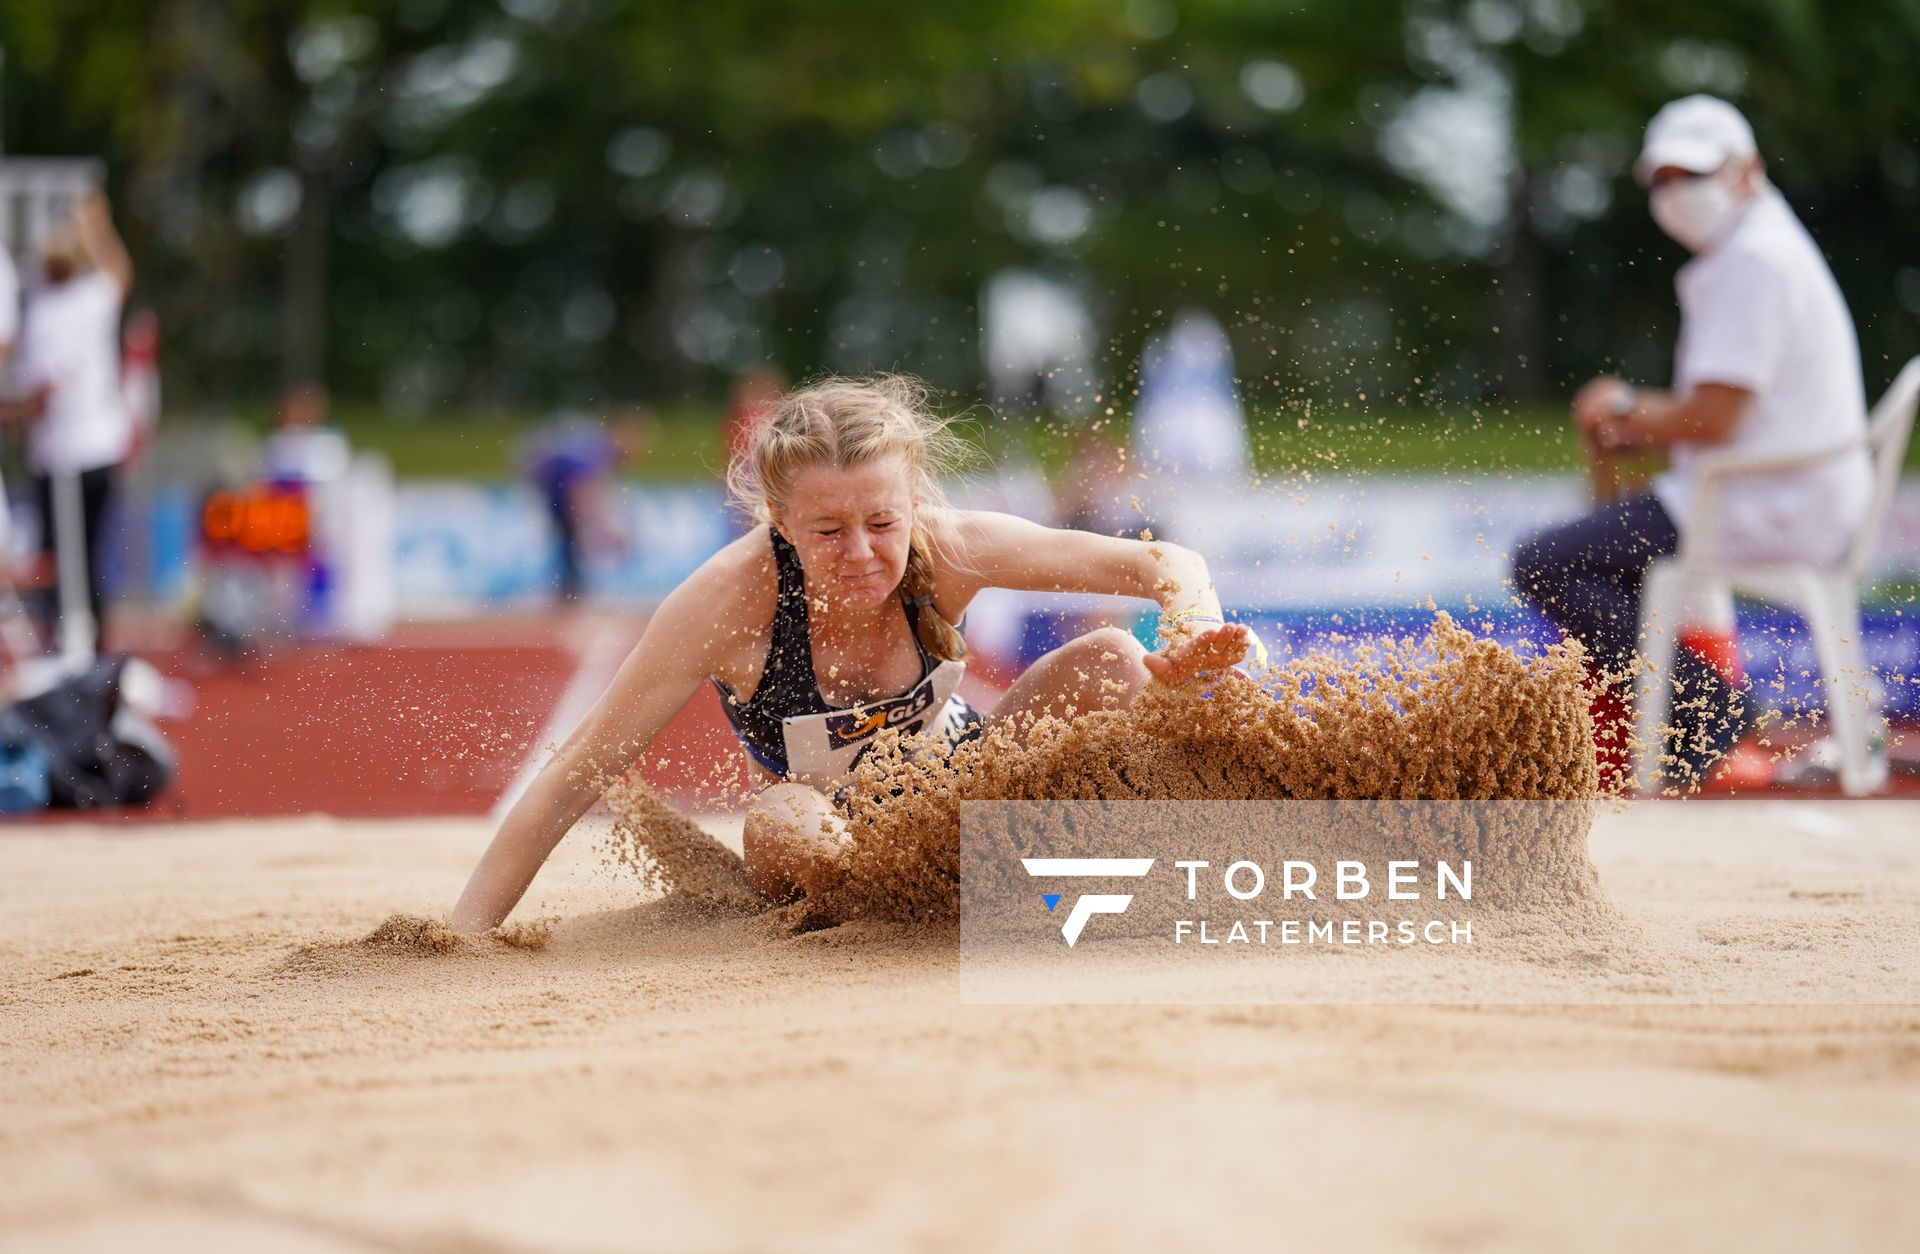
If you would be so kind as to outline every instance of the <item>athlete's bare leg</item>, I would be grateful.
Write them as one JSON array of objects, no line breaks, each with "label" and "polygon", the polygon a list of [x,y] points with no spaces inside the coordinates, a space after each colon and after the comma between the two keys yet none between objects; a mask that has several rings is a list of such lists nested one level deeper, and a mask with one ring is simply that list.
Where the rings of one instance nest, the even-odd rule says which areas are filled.
[{"label": "athlete's bare leg", "polygon": [[1020,676],[992,712],[991,721],[1015,717],[1030,718],[1047,712],[1060,717],[1108,708],[1125,708],[1150,679],[1143,660],[1146,650],[1127,632],[1108,626],[1084,634],[1046,654]]},{"label": "athlete's bare leg", "polygon": [[845,823],[830,798],[815,788],[795,782],[779,782],[770,786],[756,796],[748,811],[743,831],[746,878],[752,887],[773,902],[788,902],[805,895],[818,900],[837,878],[836,855],[845,834]]}]

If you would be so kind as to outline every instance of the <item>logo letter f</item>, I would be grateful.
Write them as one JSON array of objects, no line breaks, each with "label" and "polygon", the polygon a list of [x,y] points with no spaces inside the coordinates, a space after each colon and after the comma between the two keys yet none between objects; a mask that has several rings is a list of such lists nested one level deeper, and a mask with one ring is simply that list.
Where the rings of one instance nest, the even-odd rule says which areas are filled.
[{"label": "logo letter f", "polygon": [[[1021,860],[1029,875],[1036,877],[1144,877],[1153,865],[1155,859],[1101,858],[1028,858]],[[1131,904],[1132,894],[1085,894],[1076,899],[1061,930],[1069,947],[1074,946],[1091,916],[1102,913],[1121,914]]]}]

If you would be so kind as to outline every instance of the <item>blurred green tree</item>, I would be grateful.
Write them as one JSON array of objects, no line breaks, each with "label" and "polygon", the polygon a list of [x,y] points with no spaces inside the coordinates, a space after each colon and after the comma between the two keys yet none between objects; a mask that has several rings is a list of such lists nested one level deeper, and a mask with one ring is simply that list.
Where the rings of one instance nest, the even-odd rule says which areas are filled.
[{"label": "blurred green tree", "polygon": [[991,274],[1015,265],[1057,275],[1085,293],[1101,329],[1096,386],[1124,398],[1142,339],[1184,305],[1210,307],[1233,331],[1245,389],[1263,407],[1322,401],[1370,407],[1533,400],[1606,366],[1651,379],[1663,374],[1674,322],[1669,275],[1683,257],[1654,230],[1627,172],[1645,119],[1667,98],[1701,89],[1728,96],[1751,114],[1776,180],[1830,253],[1861,327],[1872,384],[1913,350],[1920,305],[1920,106],[1907,83],[1920,12],[1909,0],[1822,7],[1808,0],[1651,3],[1646,0],[1188,0],[993,0],[949,9],[735,0],[686,7],[587,0],[11,0],[0,12],[8,150],[104,154],[142,270],[141,291],[169,328],[172,395],[219,406],[313,378],[407,416],[454,405],[512,407],[712,394],[730,373],[765,360],[798,375],[821,369],[910,368],[965,396],[979,388],[978,293]]}]

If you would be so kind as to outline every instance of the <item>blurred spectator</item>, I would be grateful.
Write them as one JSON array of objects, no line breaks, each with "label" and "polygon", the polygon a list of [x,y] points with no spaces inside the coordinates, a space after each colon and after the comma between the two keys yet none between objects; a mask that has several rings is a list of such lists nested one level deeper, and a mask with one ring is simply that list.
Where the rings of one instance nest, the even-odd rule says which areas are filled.
[{"label": "blurred spectator", "polygon": [[394,609],[393,474],[385,455],[373,450],[354,451],[344,431],[331,424],[328,392],[316,382],[301,382],[284,388],[275,429],[263,443],[257,463],[229,471],[226,484],[208,495],[201,514],[205,581],[200,624],[209,641],[224,654],[236,656],[292,638],[378,640],[391,625]]},{"label": "blurred spectator", "polygon": [[752,443],[756,425],[777,406],[786,389],[787,380],[778,367],[762,365],[743,372],[735,380],[730,393],[725,417],[724,438],[724,452],[728,465]]},{"label": "blurred spectator", "polygon": [[345,434],[330,423],[330,396],[325,388],[311,381],[290,385],[283,390],[275,430],[267,440],[262,455],[262,472],[268,479],[283,482],[328,483],[345,474],[351,457],[351,447]]},{"label": "blurred spectator", "polygon": [[141,309],[129,316],[122,343],[121,396],[132,433],[132,444],[128,460],[137,461],[150,442],[160,419],[161,387],[159,363],[160,335],[159,319],[151,309]]},{"label": "blurred spectator", "polygon": [[1204,311],[1184,310],[1169,328],[1151,337],[1143,351],[1131,443],[1136,472],[1146,476],[1138,485],[1142,516],[1136,521],[1160,539],[1179,539],[1181,501],[1243,487],[1251,467],[1245,416],[1237,393],[1231,344],[1217,320]]},{"label": "blurred spectator", "polygon": [[1118,447],[1100,430],[1089,427],[1078,430],[1072,453],[1060,472],[1054,494],[1063,527],[1121,537],[1138,538],[1145,523],[1134,492],[1136,481],[1130,471],[1126,451]]},{"label": "blurred spectator", "polygon": [[[777,366],[763,365],[743,372],[736,379],[729,396],[723,431],[725,465],[730,466],[752,446],[758,424],[776,408],[787,387],[787,379]],[[743,534],[753,526],[751,520],[738,510],[727,510],[726,515],[733,535]]]},{"label": "blurred spectator", "polygon": [[1096,337],[1092,318],[1082,297],[1070,285],[1034,271],[1011,269],[996,273],[984,286],[981,297],[981,354],[994,405],[1024,413],[1083,412],[1093,407],[1092,396],[1097,390],[1088,358]]},{"label": "blurred spectator", "polygon": [[583,560],[590,551],[629,552],[633,542],[619,523],[614,493],[616,472],[642,450],[650,437],[651,421],[637,409],[619,420],[604,424],[578,414],[562,415],[536,431],[524,450],[522,460],[527,475],[541,495],[554,525],[558,547],[558,591],[563,600],[577,600],[584,590]]},{"label": "blurred spectator", "polygon": [[[19,332],[20,298],[18,279],[10,254],[4,245],[0,245],[0,423],[13,417],[8,382],[8,367]],[[11,597],[11,508],[4,480],[0,480],[0,585],[4,585],[6,596]],[[0,606],[0,613],[7,607]]]},{"label": "blurred spectator", "polygon": [[19,333],[20,309],[20,293],[17,273],[8,250],[0,244],[0,372],[3,372],[10,358]]},{"label": "blurred spectator", "polygon": [[[1563,630],[1585,643],[1602,675],[1615,683],[1631,663],[1637,637],[1642,580],[1654,559],[1675,553],[1692,517],[1699,457],[1710,448],[1728,448],[1745,455],[1794,454],[1828,448],[1865,433],[1865,402],[1858,345],[1848,308],[1817,245],[1766,177],[1749,124],[1731,104],[1695,95],[1665,106],[1650,123],[1635,173],[1650,190],[1651,214],[1662,230],[1695,255],[1675,278],[1682,318],[1672,391],[1636,388],[1614,375],[1593,379],[1578,392],[1572,416],[1595,463],[1602,504],[1586,517],[1532,537],[1515,555],[1517,587]],[[1849,541],[1869,500],[1871,473],[1863,442],[1859,451],[1800,469],[1730,482],[1718,507],[1728,558],[1832,561]],[[1681,771],[1698,778],[1735,743],[1742,731],[1740,654],[1725,633],[1683,632],[1674,672]],[[1667,450],[1671,465],[1646,492],[1607,502],[1611,460],[1619,452]],[[1624,703],[1596,702],[1600,724],[1625,721]]]},{"label": "blurred spectator", "polygon": [[63,536],[62,513],[56,502],[55,479],[68,476],[77,479],[80,510],[76,542],[86,564],[95,651],[103,637],[105,602],[104,569],[99,557],[102,527],[116,492],[117,468],[129,454],[133,433],[120,392],[120,315],[134,276],[130,257],[113,226],[105,197],[95,190],[78,201],[69,224],[50,235],[42,249],[43,282],[26,302],[19,343],[18,376],[33,420],[27,455],[43,522],[42,555],[54,572],[51,616],[57,615],[60,602],[57,555]]},{"label": "blurred spectator", "polygon": [[1206,312],[1191,310],[1181,313],[1168,330],[1153,337],[1143,351],[1139,400],[1135,410],[1133,447],[1148,472],[1191,476],[1244,478],[1251,469],[1245,417],[1234,383],[1234,366],[1229,338],[1216,319]]},{"label": "blurred spectator", "polygon": [[[298,607],[281,605],[276,616],[281,625],[310,635],[326,635],[337,618],[337,601],[341,593],[342,530],[352,522],[353,503],[346,494],[345,483],[354,455],[348,436],[331,422],[330,393],[318,382],[304,381],[283,387],[276,427],[262,448],[260,472],[263,478],[283,491],[299,494],[305,521],[298,557],[303,587]],[[288,594],[275,589],[283,601]]]}]

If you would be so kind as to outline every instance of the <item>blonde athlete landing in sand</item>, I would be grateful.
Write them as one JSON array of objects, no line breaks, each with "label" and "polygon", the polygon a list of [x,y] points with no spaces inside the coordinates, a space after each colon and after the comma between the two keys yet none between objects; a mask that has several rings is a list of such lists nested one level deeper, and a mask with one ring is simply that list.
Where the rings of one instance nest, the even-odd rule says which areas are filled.
[{"label": "blonde athlete landing in sand", "polygon": [[957,444],[912,380],[884,377],[821,381],[788,394],[729,472],[735,500],[762,523],[709,559],[665,599],[601,700],[541,770],[503,822],[452,913],[454,928],[477,933],[502,923],[560,839],[706,682],[714,684],[760,789],[746,816],[743,838],[748,882],[773,901],[797,897],[823,865],[839,811],[831,795],[883,727],[951,743],[979,734],[984,719],[956,695],[966,648],[955,626],[978,591],[989,587],[1128,595],[1160,601],[1168,629],[1161,653],[1148,653],[1128,634],[1112,627],[1090,632],[1049,653],[1021,675],[991,715],[994,720],[1128,704],[1150,679],[1173,683],[1239,662],[1252,639],[1246,627],[1224,624],[1206,563],[1177,545],[1050,529],[1011,515],[949,508],[936,485]]}]

